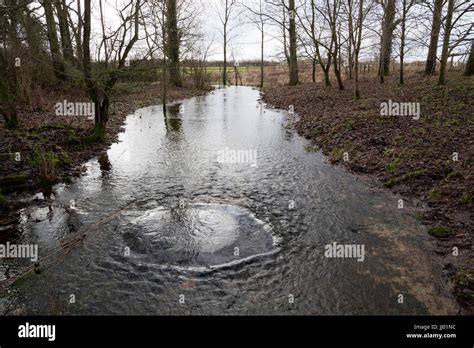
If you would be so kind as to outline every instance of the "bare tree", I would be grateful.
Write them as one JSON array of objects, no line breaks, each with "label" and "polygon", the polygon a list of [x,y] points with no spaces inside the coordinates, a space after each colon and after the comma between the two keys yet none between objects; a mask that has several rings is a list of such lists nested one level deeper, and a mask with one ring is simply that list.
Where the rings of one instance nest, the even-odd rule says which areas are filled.
[{"label": "bare tree", "polygon": [[296,23],[296,15],[295,0],[289,0],[288,13],[289,11],[289,66],[289,85],[292,86],[297,85],[299,81],[298,71],[297,52],[297,46]]},{"label": "bare tree", "polygon": [[472,42],[469,56],[468,61],[467,61],[465,70],[464,75],[468,76],[472,76],[474,73],[474,39]]},{"label": "bare tree", "polygon": [[444,84],[446,79],[446,73],[447,63],[449,52],[449,46],[450,38],[452,27],[452,21],[453,17],[454,7],[455,0],[448,0],[448,7],[446,17],[445,28],[443,40],[442,55],[441,54],[440,69],[438,83],[440,85]]},{"label": "bare tree", "polygon": [[[318,63],[323,71],[325,83],[326,87],[331,85],[329,73],[332,62],[333,54],[334,39],[331,30],[325,30],[325,28],[330,26],[329,23],[330,20],[328,15],[330,10],[326,1],[319,6],[315,0],[310,0],[306,7],[304,5],[304,12],[303,16],[300,16],[300,22],[308,39],[308,43],[304,42],[303,47],[305,50],[309,51],[308,47],[315,52],[311,53],[312,59]],[[318,24],[318,17],[322,20]],[[314,75],[314,68],[313,71],[313,81],[315,80]]]},{"label": "bare tree", "polygon": [[[140,19],[139,21],[140,5],[140,0],[131,1],[125,4],[124,8],[119,9],[121,21],[119,29],[115,30],[109,38],[111,43],[109,50],[114,51],[114,55],[116,62],[116,67],[112,68],[109,67],[105,72],[94,78],[92,74],[91,66],[92,62],[90,49],[91,43],[91,0],[84,0],[84,8],[83,63],[83,74],[88,94],[94,104],[95,119],[95,123],[93,131],[90,137],[90,141],[104,141],[106,133],[106,127],[109,115],[110,99],[111,93],[116,83],[126,66],[128,57],[134,45],[138,40]],[[126,44],[125,40],[130,34],[131,38]],[[112,53],[106,57],[106,66],[108,66],[108,58]],[[124,14],[129,8],[129,15]]]},{"label": "bare tree", "polygon": [[57,29],[54,15],[54,11],[52,3],[52,0],[43,0],[43,4],[46,20],[48,38],[50,46],[51,53],[53,66],[55,75],[58,80],[64,80],[66,79],[64,62],[60,48],[58,39],[57,34]]},{"label": "bare tree", "polygon": [[404,85],[404,63],[406,42],[407,28],[407,18],[408,14],[412,7],[416,4],[417,0],[402,0],[402,13],[401,22],[400,45],[400,53],[399,51],[400,64],[399,81],[400,85]]},{"label": "bare tree", "polygon": [[253,16],[249,17],[250,22],[256,26],[260,33],[261,38],[260,49],[260,81],[259,86],[262,88],[264,84],[264,53],[265,31],[265,25],[268,19],[264,14],[264,0],[258,0],[258,8],[256,9],[243,3],[243,5]]},{"label": "bare tree", "polygon": [[231,15],[235,4],[235,0],[219,0],[219,6],[217,6],[216,11],[218,15],[220,21],[222,25],[222,29],[221,33],[223,38],[223,65],[222,82],[225,87],[227,84],[227,49],[230,37],[230,33],[235,27],[230,25]]},{"label": "bare tree", "polygon": [[327,7],[330,11],[328,15],[329,20],[328,20],[331,32],[332,40],[334,43],[332,57],[333,55],[333,60],[332,58],[334,73],[340,90],[344,90],[344,86],[342,80],[340,68],[341,62],[341,55],[340,53],[342,44],[340,38],[338,34],[340,27],[338,24],[338,17],[340,13],[341,4],[340,0],[332,0],[332,4],[329,3],[330,0],[326,0],[327,4]]},{"label": "bare tree", "polygon": [[442,17],[443,4],[444,0],[434,0],[434,4],[433,15],[430,38],[430,42],[426,61],[425,72],[426,75],[435,75],[436,65],[437,53],[439,37],[440,29],[441,29]]},{"label": "bare tree", "polygon": [[73,48],[72,44],[71,37],[68,25],[67,6],[65,0],[55,0],[54,4],[55,4],[61,38],[61,46],[63,54],[65,60],[77,66],[78,61],[76,60],[73,52]]},{"label": "bare tree", "polygon": [[354,26],[352,16],[354,4],[354,0],[348,0],[348,6],[349,34],[349,38],[350,44],[353,48],[354,58],[354,96],[356,99],[360,99],[359,80],[359,55],[361,47],[362,39],[362,34],[364,18],[365,17],[364,10],[363,0],[358,0],[358,13],[356,19],[357,26]]},{"label": "bare tree", "polygon": [[170,81],[174,86],[181,87],[182,85],[182,81],[179,68],[180,62],[180,34],[178,30],[177,0],[167,0],[166,13],[167,24],[166,22],[167,40],[166,51],[169,58],[169,67]]},{"label": "bare tree", "polygon": [[383,83],[384,81],[384,77],[390,75],[390,62],[392,50],[393,34],[396,27],[399,23],[400,19],[395,21],[396,9],[396,0],[378,0],[377,2],[382,6],[383,10],[382,34],[381,39],[381,45],[379,65],[379,70],[380,82]]}]

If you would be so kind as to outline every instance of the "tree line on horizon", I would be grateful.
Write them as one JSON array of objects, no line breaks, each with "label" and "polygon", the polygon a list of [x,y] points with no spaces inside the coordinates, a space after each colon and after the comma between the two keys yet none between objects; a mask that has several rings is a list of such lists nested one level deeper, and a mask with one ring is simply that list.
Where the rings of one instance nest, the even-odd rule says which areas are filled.
[{"label": "tree line on horizon", "polygon": [[107,0],[0,0],[0,111],[7,127],[14,128],[18,125],[18,109],[26,105],[34,110],[39,89],[71,85],[84,91],[95,105],[95,121],[90,136],[90,141],[104,141],[112,94],[118,81],[132,71],[159,72],[164,86],[162,102],[166,103],[166,86],[183,87],[183,74],[189,73],[198,88],[205,84],[210,52],[215,40],[204,35],[202,14],[212,12],[216,19],[219,43],[222,48],[222,85],[228,85],[228,66],[239,60],[235,48],[230,47],[241,32],[242,25],[251,25],[258,29],[260,44],[260,58],[253,61],[260,66],[260,86],[264,87],[264,66],[271,64],[264,56],[268,38],[279,41],[280,52],[272,52],[272,59],[286,63],[288,67],[288,85],[293,86],[299,83],[298,61],[311,61],[314,78],[317,67],[323,72],[325,85],[331,85],[330,73],[333,73],[339,89],[345,88],[341,70],[347,70],[348,78],[354,81],[354,98],[360,98],[359,76],[361,61],[376,58],[379,83],[383,83],[391,73],[390,63],[396,55],[399,60],[399,84],[404,85],[405,58],[420,47],[427,52],[424,73],[428,75],[438,75],[438,84],[445,84],[449,57],[465,61],[465,75],[470,76],[474,73],[474,2],[462,0],[206,0],[122,0],[116,2],[118,8],[112,7]]}]

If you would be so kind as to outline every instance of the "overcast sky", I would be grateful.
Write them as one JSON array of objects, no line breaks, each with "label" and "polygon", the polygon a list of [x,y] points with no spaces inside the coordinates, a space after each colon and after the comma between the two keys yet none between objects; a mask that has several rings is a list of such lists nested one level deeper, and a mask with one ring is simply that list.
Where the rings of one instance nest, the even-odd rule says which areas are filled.
[{"label": "overcast sky", "polygon": [[[261,38],[259,29],[249,19],[253,16],[240,5],[233,9],[229,26],[233,28],[231,32],[231,39],[228,45],[228,59],[232,60],[233,56],[239,61],[252,59],[260,59],[260,42]],[[196,31],[201,31],[204,35],[204,43],[213,42],[208,56],[208,60],[223,60],[223,41],[221,33],[222,29],[218,14],[219,3],[222,4],[223,0],[180,0],[191,2],[191,5],[186,7],[188,11],[198,15]],[[265,46],[265,60],[283,60],[282,47],[280,40],[274,37],[281,37],[281,32],[276,26],[266,25]],[[367,37],[363,42],[363,46],[360,59],[373,58],[378,51],[378,24],[374,22],[363,34]],[[112,30],[118,26],[117,8],[129,0],[103,0],[107,27]],[[431,16],[431,14],[416,13],[410,22],[413,27],[409,28],[409,37],[420,37],[427,43],[429,39],[429,33],[426,24],[419,19],[423,15]],[[420,43],[414,44],[412,42],[406,55],[406,61],[425,59],[427,48]],[[94,23],[93,34],[98,43],[100,34],[99,6],[97,1],[93,1],[93,11]],[[240,2],[244,1],[247,6],[257,8],[253,5],[260,0],[237,0]],[[394,55],[398,54],[397,41],[394,41]],[[474,21],[472,13],[466,20]],[[297,0],[298,5],[303,1]],[[40,7],[39,13],[43,12]],[[143,48],[146,44],[142,42]]]}]

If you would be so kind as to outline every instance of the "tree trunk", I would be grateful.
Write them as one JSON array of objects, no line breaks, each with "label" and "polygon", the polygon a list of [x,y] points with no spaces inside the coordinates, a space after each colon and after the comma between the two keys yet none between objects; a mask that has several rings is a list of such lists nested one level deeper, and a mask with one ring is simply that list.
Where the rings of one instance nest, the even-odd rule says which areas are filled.
[{"label": "tree trunk", "polygon": [[325,86],[327,87],[331,86],[330,78],[329,74],[330,66],[328,66],[327,69],[323,69],[324,76],[325,82]]},{"label": "tree trunk", "polygon": [[402,3],[403,8],[402,11],[401,33],[400,42],[400,68],[399,81],[400,85],[404,85],[404,60],[405,48],[406,26],[407,4],[407,0],[403,0]]},{"label": "tree trunk", "polygon": [[316,81],[316,58],[313,58],[312,61],[312,82],[315,83]]},{"label": "tree trunk", "polygon": [[394,20],[395,18],[396,7],[395,0],[388,0],[385,8],[382,29],[381,49],[380,56],[380,64],[379,71],[381,84],[384,82],[384,76],[388,76],[390,73],[390,61],[392,49],[393,33],[395,26]]},{"label": "tree trunk", "polygon": [[0,115],[4,118],[6,127],[10,129],[16,128],[18,124],[17,111],[16,113],[15,97],[12,93],[12,84],[9,77],[7,75],[7,70],[8,68],[6,58],[4,62],[3,56],[0,56],[0,71],[2,75],[0,79]]},{"label": "tree trunk", "polygon": [[43,5],[45,13],[47,29],[48,38],[50,45],[54,73],[57,79],[62,81],[66,80],[65,68],[62,55],[60,49],[58,41],[56,24],[53,11],[52,0],[43,0]]},{"label": "tree trunk", "polygon": [[[97,121],[94,126],[92,137],[93,140],[98,141],[105,141],[106,131],[106,127],[108,120],[109,115],[110,103],[109,97],[106,94],[102,100],[95,100],[96,117]],[[98,112],[98,118],[97,116]]]},{"label": "tree trunk", "polygon": [[223,73],[223,77],[222,83],[223,81],[223,86],[226,86],[227,84],[227,42],[226,27],[226,23],[224,26],[224,50]]},{"label": "tree trunk", "polygon": [[334,23],[333,33],[334,43],[333,64],[334,72],[338,84],[339,90],[344,90],[344,86],[342,80],[340,68],[340,42],[338,39],[336,31],[335,20]]},{"label": "tree trunk", "polygon": [[348,50],[348,79],[351,80],[353,79],[353,70],[354,66],[353,61],[354,58],[352,50],[352,47],[349,43]]},{"label": "tree trunk", "polygon": [[261,53],[260,72],[260,87],[263,88],[264,84],[264,33],[263,24],[262,22],[261,35]]},{"label": "tree trunk", "polygon": [[299,81],[298,71],[297,56],[297,46],[296,27],[296,23],[295,0],[289,0],[289,29],[290,51],[290,58],[289,81],[289,85],[292,86],[297,85]]},{"label": "tree trunk", "polygon": [[466,76],[472,76],[474,73],[474,40],[471,45],[470,55],[469,56],[466,66],[464,74]]},{"label": "tree trunk", "polygon": [[360,99],[359,78],[359,56],[361,45],[362,40],[363,14],[363,1],[361,0],[359,2],[358,25],[358,34],[355,41],[354,46],[354,73],[354,96],[356,99]]},{"label": "tree trunk", "polygon": [[451,30],[453,13],[454,9],[454,0],[448,0],[448,8],[446,17],[444,37],[443,40],[443,45],[441,58],[439,75],[438,84],[441,85],[445,84],[446,80],[446,74],[447,64],[449,52],[449,45]]},{"label": "tree trunk", "polygon": [[436,70],[436,63],[438,44],[439,36],[441,25],[441,21],[443,5],[443,0],[435,0],[433,16],[432,24],[430,41],[428,53],[426,62],[425,71],[425,75],[434,75]]},{"label": "tree trunk", "polygon": [[55,0],[55,4],[57,12],[60,31],[61,39],[61,45],[64,57],[67,61],[76,65],[77,65],[77,61],[75,59],[72,46],[70,33],[69,31],[67,19],[67,10],[66,5],[64,0]]},{"label": "tree trunk", "polygon": [[101,111],[106,108],[108,113],[108,106],[102,106],[102,101],[99,95],[99,91],[95,83],[92,79],[90,47],[91,23],[91,0],[84,0],[84,19],[83,54],[83,65],[84,79],[88,93],[92,102],[94,103],[94,111],[95,115],[94,126],[90,140],[93,141],[99,141],[105,139],[105,134],[106,120],[104,123],[104,116]]},{"label": "tree trunk", "polygon": [[182,81],[179,69],[180,49],[180,37],[177,25],[177,0],[168,0],[167,9],[167,33],[168,38],[167,47],[168,45],[167,53],[169,60],[169,67],[170,81],[174,86],[178,87],[182,87]]},{"label": "tree trunk", "polygon": [[163,73],[162,79],[163,87],[162,100],[162,104],[163,114],[165,119],[165,123],[166,127],[168,126],[167,117],[167,64],[167,60],[165,48],[166,46],[166,39],[165,16],[165,9],[163,9],[161,14],[162,16],[162,24],[161,31],[162,29],[163,47],[163,62],[162,75]]},{"label": "tree trunk", "polygon": [[76,48],[77,56],[79,60],[79,62],[83,63],[83,55],[82,38],[83,20],[82,15],[81,4],[81,0],[77,0],[77,5],[78,17],[77,21],[78,21],[77,27],[76,38]]},{"label": "tree trunk", "polygon": [[344,90],[344,86],[342,81],[341,72],[339,68],[338,59],[337,60],[335,56],[335,59],[333,60],[334,70],[334,74],[335,72],[336,79],[338,83],[339,90]]}]

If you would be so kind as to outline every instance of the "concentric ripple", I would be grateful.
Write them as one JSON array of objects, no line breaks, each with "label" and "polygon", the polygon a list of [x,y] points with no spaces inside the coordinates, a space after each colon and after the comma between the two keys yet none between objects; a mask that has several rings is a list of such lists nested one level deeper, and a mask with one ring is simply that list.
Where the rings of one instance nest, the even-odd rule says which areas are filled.
[{"label": "concentric ripple", "polygon": [[275,251],[275,241],[270,226],[257,218],[249,211],[242,207],[226,204],[218,204],[196,203],[171,209],[161,206],[144,211],[138,210],[133,210],[126,213],[123,218],[129,223],[129,227],[123,230],[123,236],[124,242],[136,256],[152,257],[156,263],[197,266],[213,266],[220,265]]}]

